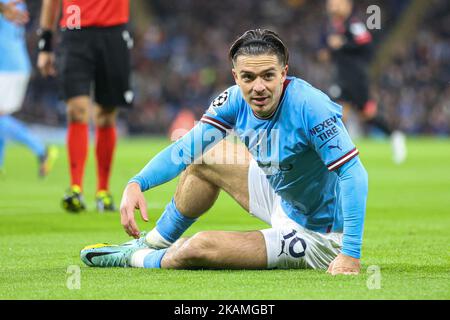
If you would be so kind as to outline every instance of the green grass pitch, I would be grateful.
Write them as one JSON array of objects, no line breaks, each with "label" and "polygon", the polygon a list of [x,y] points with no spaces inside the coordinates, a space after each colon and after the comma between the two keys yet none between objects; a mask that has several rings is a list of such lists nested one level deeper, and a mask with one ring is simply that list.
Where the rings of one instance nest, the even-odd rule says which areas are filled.
[{"label": "green grass pitch", "polygon": [[[99,214],[94,211],[95,176],[93,152],[91,147],[85,179],[85,196],[90,211],[76,215],[65,213],[60,206],[61,197],[68,184],[68,172],[64,147],[60,146],[61,155],[53,173],[43,181],[37,179],[37,164],[33,155],[21,146],[11,145],[7,148],[5,174],[0,177],[0,299],[450,299],[450,139],[414,139],[408,140],[409,158],[403,166],[392,164],[388,140],[357,140],[363,162],[369,173],[369,195],[363,249],[363,269],[361,275],[350,277],[342,276],[332,277],[323,271],[307,270],[219,271],[191,271],[87,268],[79,259],[79,250],[86,245],[100,242],[121,243],[129,239],[121,227],[118,214]],[[113,191],[118,206],[123,188],[129,178],[144,166],[149,159],[169,142],[162,139],[122,139],[119,144],[115,160],[112,181]],[[226,195],[222,194],[214,207],[185,233],[190,235],[201,230],[248,230],[264,228],[264,224],[249,216]],[[145,193],[149,205],[150,223],[145,223],[138,219],[141,230],[150,230],[175,190],[176,180]],[[67,289],[75,274],[71,266],[80,266],[80,289]],[[381,278],[374,278],[373,268],[379,268]]]}]

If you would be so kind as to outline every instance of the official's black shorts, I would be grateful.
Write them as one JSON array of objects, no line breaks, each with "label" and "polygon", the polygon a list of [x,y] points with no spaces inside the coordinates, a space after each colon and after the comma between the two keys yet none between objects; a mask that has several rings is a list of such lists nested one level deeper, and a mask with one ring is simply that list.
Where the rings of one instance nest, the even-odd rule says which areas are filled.
[{"label": "official's black shorts", "polygon": [[352,78],[350,74],[348,77],[338,77],[335,84],[335,92],[334,94],[330,92],[330,94],[334,100],[339,101],[343,101],[348,103],[360,110],[362,111],[369,99],[369,85],[367,77],[361,76],[355,76]]},{"label": "official's black shorts", "polygon": [[82,95],[90,95],[93,89],[95,102],[104,107],[131,106],[133,98],[133,92],[130,85],[130,51],[133,45],[133,40],[125,25],[109,27],[88,27],[77,30],[63,29],[58,55],[58,69],[61,98],[65,100]]}]

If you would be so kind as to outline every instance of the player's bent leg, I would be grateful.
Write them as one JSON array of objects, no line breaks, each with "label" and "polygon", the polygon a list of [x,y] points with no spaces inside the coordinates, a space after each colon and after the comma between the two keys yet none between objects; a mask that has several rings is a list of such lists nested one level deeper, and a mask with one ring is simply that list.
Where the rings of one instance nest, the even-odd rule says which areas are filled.
[{"label": "player's bent leg", "polygon": [[341,234],[334,233],[326,234],[311,231],[298,226],[297,228],[283,227],[247,232],[207,231],[198,233],[191,238],[180,240],[167,250],[159,264],[160,268],[181,269],[209,268],[216,269],[308,269],[316,269],[327,270],[328,266],[341,251]]},{"label": "player's bent leg", "polygon": [[322,234],[301,228],[274,228],[257,231],[244,232],[226,231],[206,231],[198,233],[190,238],[182,238],[178,240],[168,249],[156,249],[148,248],[142,238],[133,240],[121,245],[98,244],[86,247],[80,252],[80,257],[86,265],[96,267],[132,267],[182,269],[302,269],[310,268],[326,270],[330,264],[340,252],[341,246],[341,234]]},{"label": "player's bent leg", "polygon": [[[157,248],[165,248],[178,239],[187,228],[199,217],[212,207],[216,200],[221,189],[229,193],[244,209],[248,210],[249,197],[248,192],[248,168],[249,156],[247,150],[242,146],[237,146],[229,142],[223,141],[216,146],[205,155],[200,164],[191,164],[181,175],[174,198],[167,206],[161,217],[158,221],[155,228],[147,234],[146,240],[149,246]],[[231,157],[233,161],[228,161],[228,164],[220,164],[214,156],[218,154],[223,154],[223,150],[231,150]]]},{"label": "player's bent leg", "polygon": [[189,239],[180,239],[171,247],[167,251],[161,261],[161,268],[176,269],[193,269],[200,268],[223,269],[263,269],[267,267],[267,262],[266,247],[264,237],[262,233],[258,231],[245,232],[223,231],[206,231],[198,233]]},{"label": "player's bent leg", "polygon": [[217,199],[221,188],[205,179],[204,172],[205,166],[193,164],[187,167],[187,169],[181,174],[174,197],[174,201],[176,202],[178,210],[185,216],[191,218],[197,218],[211,208]]},{"label": "player's bent leg", "polygon": [[249,153],[244,146],[227,141],[222,141],[204,155],[201,164],[193,164],[189,166],[181,178],[175,194],[175,201],[180,212],[191,217],[198,217],[209,209],[213,204],[217,198],[219,191],[223,190],[239,203],[244,209],[248,211],[249,205],[248,180],[248,173],[250,158]]}]

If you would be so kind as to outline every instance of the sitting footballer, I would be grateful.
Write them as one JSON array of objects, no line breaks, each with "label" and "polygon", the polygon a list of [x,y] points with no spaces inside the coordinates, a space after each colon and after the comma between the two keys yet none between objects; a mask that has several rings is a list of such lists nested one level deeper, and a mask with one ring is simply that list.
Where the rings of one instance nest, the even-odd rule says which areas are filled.
[{"label": "sitting footballer", "polygon": [[[342,107],[330,100],[328,96],[301,79],[287,75],[289,52],[279,35],[269,30],[256,29],[247,31],[232,44],[229,55],[236,84],[226,90],[214,100],[197,125],[189,132],[156,155],[127,185],[123,193],[120,211],[122,224],[126,232],[135,239],[120,245],[99,244],[86,247],[80,253],[83,263],[93,267],[125,267],[187,269],[307,269],[321,269],[333,274],[359,274],[363,231],[368,190],[368,175],[360,160],[358,150],[352,141],[342,121]],[[221,190],[226,192],[249,213],[268,224],[267,229],[250,231],[201,231],[190,237],[182,237],[183,233],[213,206]],[[135,209],[139,210],[144,221],[148,221],[147,205],[143,193],[180,175],[180,179],[174,196],[151,231],[140,233],[134,217]],[[211,159],[212,154],[221,150],[233,150],[234,163],[220,164]],[[229,141],[223,139],[233,132],[243,143],[231,146]]]}]

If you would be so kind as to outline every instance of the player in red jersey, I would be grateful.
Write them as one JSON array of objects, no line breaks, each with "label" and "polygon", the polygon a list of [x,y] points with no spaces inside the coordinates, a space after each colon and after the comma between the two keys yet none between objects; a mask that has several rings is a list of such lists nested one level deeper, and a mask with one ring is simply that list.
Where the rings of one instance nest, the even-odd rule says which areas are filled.
[{"label": "player in red jersey", "polygon": [[[133,45],[133,40],[127,29],[129,17],[129,0],[43,0],[40,22],[40,31],[38,67],[43,76],[54,76],[58,73],[61,97],[66,101],[68,126],[67,137],[67,148],[71,180],[71,186],[62,201],[63,207],[70,212],[79,212],[86,208],[82,195],[83,179],[88,152],[89,136],[89,110],[92,104],[95,109],[94,115],[95,131],[95,148],[98,181],[96,199],[97,211],[115,211],[114,203],[109,188],[109,181],[116,142],[116,119],[118,106],[131,107],[133,96],[129,81],[130,73],[130,50]],[[59,24],[61,31],[61,42],[57,62],[55,66],[55,56],[52,50],[52,36],[56,26],[56,17],[61,9],[62,13]]]}]

